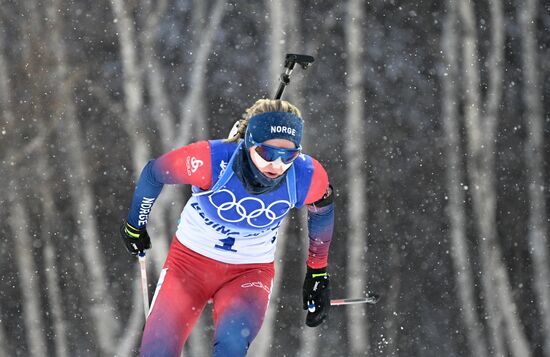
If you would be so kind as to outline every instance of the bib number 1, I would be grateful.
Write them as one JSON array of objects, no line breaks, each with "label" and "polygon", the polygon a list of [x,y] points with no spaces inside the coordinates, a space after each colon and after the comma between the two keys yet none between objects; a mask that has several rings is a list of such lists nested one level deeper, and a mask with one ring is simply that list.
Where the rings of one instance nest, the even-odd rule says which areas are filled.
[{"label": "bib number 1", "polygon": [[220,239],[220,242],[224,243],[222,244],[224,245],[215,245],[215,248],[227,251],[236,252],[238,251],[232,248],[235,242],[235,238],[228,237],[230,238]]}]

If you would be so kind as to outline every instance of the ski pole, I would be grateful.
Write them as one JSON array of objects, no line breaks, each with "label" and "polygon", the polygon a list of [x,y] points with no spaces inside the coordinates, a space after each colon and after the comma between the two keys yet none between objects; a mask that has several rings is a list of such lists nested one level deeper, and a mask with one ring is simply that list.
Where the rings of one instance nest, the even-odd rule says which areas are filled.
[{"label": "ski pole", "polygon": [[366,297],[362,298],[355,298],[335,299],[330,301],[331,306],[345,305],[358,304],[364,304],[362,303],[371,304],[375,304],[379,301],[380,297],[379,295],[373,293],[369,293]]},{"label": "ski pole", "polygon": [[142,292],[143,300],[143,304],[145,316],[146,320],[148,315],[149,309],[149,305],[148,288],[146,268],[146,255],[144,251],[138,253],[138,258],[140,267],[141,281]]}]

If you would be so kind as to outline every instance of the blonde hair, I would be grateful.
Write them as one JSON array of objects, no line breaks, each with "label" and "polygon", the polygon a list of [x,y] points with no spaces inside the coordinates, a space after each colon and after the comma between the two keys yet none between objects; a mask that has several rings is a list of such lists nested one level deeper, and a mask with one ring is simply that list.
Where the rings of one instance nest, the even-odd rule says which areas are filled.
[{"label": "blonde hair", "polygon": [[229,138],[224,141],[227,142],[238,142],[242,138],[244,138],[248,123],[249,120],[254,116],[262,113],[271,112],[288,112],[293,114],[301,118],[301,113],[299,109],[295,106],[287,101],[283,100],[267,99],[259,99],[250,107],[246,109],[245,113],[242,119],[238,120],[238,128],[236,134]]}]

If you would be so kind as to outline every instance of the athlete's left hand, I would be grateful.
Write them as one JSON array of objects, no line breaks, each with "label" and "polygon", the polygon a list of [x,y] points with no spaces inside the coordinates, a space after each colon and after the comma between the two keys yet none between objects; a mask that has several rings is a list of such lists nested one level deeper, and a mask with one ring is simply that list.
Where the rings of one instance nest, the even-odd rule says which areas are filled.
[{"label": "athlete's left hand", "polygon": [[308,311],[306,319],[306,325],[310,327],[315,327],[321,324],[328,316],[330,305],[330,299],[329,276],[325,268],[315,269],[308,267],[303,287],[303,309]]}]

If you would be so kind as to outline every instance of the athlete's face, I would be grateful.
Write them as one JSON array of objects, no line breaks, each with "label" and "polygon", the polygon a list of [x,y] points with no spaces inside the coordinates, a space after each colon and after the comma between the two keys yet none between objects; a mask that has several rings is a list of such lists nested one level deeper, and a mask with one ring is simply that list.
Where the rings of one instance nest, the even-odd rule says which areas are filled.
[{"label": "athlete's face", "polygon": [[[262,158],[255,150],[257,146],[252,146],[249,150],[251,158],[256,167],[267,177],[273,179],[278,177],[282,175],[292,164],[284,164],[280,158],[274,161],[267,161]],[[293,142],[285,139],[271,139],[264,142],[265,144],[282,148],[288,149],[292,149],[296,148]]]}]

